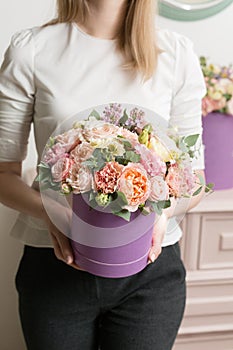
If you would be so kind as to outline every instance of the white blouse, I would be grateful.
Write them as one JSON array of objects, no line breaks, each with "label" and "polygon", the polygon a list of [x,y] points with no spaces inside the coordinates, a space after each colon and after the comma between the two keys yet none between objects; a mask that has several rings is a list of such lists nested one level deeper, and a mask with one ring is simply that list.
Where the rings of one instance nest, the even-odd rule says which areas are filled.
[{"label": "white blouse", "polygon": [[[154,111],[162,117],[171,125],[177,127],[180,135],[187,135],[195,133],[202,134],[201,99],[206,94],[206,89],[198,58],[194,51],[192,42],[186,37],[175,32],[158,28],[158,44],[163,51],[160,55],[156,72],[148,81],[142,84],[139,73],[134,80],[122,69],[123,57],[116,49],[116,40],[99,39],[84,32],[74,23],[63,23],[44,27],[37,27],[23,30],[13,35],[9,46],[5,53],[4,59],[0,72],[0,161],[4,162],[13,161],[22,161],[26,156],[28,139],[31,123],[33,124],[36,145],[39,161],[48,139],[55,129],[64,119],[81,111],[97,105],[115,102],[137,105]],[[26,244],[36,246],[52,246],[48,232],[42,221],[28,216],[24,214],[20,214],[11,234]],[[167,231],[163,242],[163,246],[172,244],[179,240],[182,232],[173,217],[169,223]],[[203,150],[193,162],[193,169],[204,169]]]}]

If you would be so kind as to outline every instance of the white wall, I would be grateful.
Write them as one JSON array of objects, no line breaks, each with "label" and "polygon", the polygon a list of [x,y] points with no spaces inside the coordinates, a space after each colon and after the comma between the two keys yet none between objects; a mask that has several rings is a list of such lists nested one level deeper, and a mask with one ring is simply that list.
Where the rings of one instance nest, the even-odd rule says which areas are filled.
[{"label": "white wall", "polygon": [[[17,298],[14,286],[14,278],[18,263],[22,250],[22,245],[8,236],[8,233],[15,219],[16,215],[14,211],[0,205],[0,220],[1,224],[0,228],[1,232],[0,239],[0,311],[0,346],[1,350],[25,350],[19,324],[17,310]],[[159,23],[160,27],[166,27],[189,36],[194,41],[196,52],[208,56],[217,63],[222,63],[227,64],[233,61],[233,47],[231,43],[230,37],[233,30],[233,4],[220,14],[208,19],[195,22],[178,22],[163,18],[159,18]],[[0,0],[0,60],[1,62],[3,53],[9,43],[11,35],[18,30],[40,24],[45,22],[53,15],[55,0],[22,0],[18,1],[12,0]],[[30,167],[34,162],[34,150],[32,141],[30,141],[29,151],[29,155],[25,164],[25,168]]]},{"label": "white wall", "polygon": [[[21,332],[18,316],[17,307],[17,296],[14,285],[14,279],[18,264],[22,251],[22,244],[18,242],[14,239],[9,237],[8,233],[14,222],[16,217],[16,212],[0,205],[0,293],[0,350],[26,350]],[[4,51],[8,45],[11,35],[17,31],[32,26],[41,24],[48,20],[52,16],[54,7],[55,0],[22,0],[18,1],[14,0],[0,0],[0,63],[2,60]],[[25,165],[25,168],[29,167],[34,161],[33,143],[31,142],[29,147],[31,151]]]},{"label": "white wall", "polygon": [[214,62],[220,64],[226,64],[233,63],[233,47],[232,43],[233,23],[233,4],[218,14],[209,18],[197,21],[191,22],[182,22],[171,20],[166,18],[160,17],[158,23],[160,27],[170,29],[181,33],[188,36],[194,43],[196,52],[200,55],[204,55],[208,57]]}]

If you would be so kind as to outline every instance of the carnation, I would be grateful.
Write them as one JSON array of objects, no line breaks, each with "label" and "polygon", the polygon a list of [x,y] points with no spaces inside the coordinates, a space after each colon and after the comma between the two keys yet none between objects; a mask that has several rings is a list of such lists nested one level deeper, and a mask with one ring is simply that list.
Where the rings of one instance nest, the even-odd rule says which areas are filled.
[{"label": "carnation", "polygon": [[139,144],[135,146],[136,153],[137,152],[141,157],[140,162],[143,166],[144,168],[150,176],[164,175],[166,171],[166,166],[165,162],[161,160],[159,156],[152,150],[149,150],[146,146],[142,144]]},{"label": "carnation", "polygon": [[105,194],[112,193],[116,191],[121,173],[122,173],[123,165],[121,165],[116,162],[110,162],[106,164],[104,168],[99,171],[96,172],[94,177],[95,183],[95,187],[97,191],[100,191]]}]

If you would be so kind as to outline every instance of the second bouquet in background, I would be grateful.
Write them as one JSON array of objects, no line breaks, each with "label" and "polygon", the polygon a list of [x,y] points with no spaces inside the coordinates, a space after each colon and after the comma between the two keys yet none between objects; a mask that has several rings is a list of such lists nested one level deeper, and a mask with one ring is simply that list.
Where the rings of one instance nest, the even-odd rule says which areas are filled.
[{"label": "second bouquet in background", "polygon": [[[72,128],[63,133],[52,138],[46,147],[43,159],[39,166],[40,170],[39,179],[42,188],[49,187],[63,194],[73,194],[73,216],[71,234],[73,248],[76,253],[76,263],[90,272],[107,277],[121,277],[135,273],[146,266],[148,254],[150,247],[155,216],[161,214],[163,209],[170,206],[170,198],[188,197],[199,193],[203,185],[202,180],[197,191],[193,193],[197,179],[192,169],[191,158],[195,156],[195,145],[199,135],[190,135],[186,137],[179,137],[175,134],[165,135],[158,129],[148,123],[144,111],[135,107],[128,111],[119,104],[111,104],[106,106],[101,113],[94,109],[87,117],[74,123]],[[84,237],[85,244],[80,236]]]}]

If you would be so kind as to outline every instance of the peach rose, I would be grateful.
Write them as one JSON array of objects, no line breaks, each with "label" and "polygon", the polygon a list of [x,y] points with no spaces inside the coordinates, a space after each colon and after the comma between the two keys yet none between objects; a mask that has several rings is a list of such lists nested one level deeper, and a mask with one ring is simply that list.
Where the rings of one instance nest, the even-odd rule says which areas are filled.
[{"label": "peach rose", "polygon": [[60,182],[66,179],[66,178],[73,163],[73,160],[70,159],[66,157],[62,157],[64,158],[60,158],[53,166],[52,165],[51,172],[53,179],[54,182]]},{"label": "peach rose", "polygon": [[81,127],[80,129],[72,129],[56,137],[56,142],[59,142],[65,150],[67,152],[69,152],[77,146],[83,140]]},{"label": "peach rose", "polygon": [[83,131],[83,135],[88,142],[91,142],[97,139],[101,138],[105,138],[112,137],[116,135],[117,135],[118,131],[119,128],[116,126],[111,124],[105,123],[102,126],[94,127],[91,129],[86,129]]},{"label": "peach rose", "polygon": [[92,155],[93,149],[89,143],[85,142],[83,142],[75,147],[71,152],[71,157],[74,161],[76,164],[80,163],[85,160],[87,159]]},{"label": "peach rose", "polygon": [[128,202],[128,206],[125,208],[131,211],[135,211],[138,209],[138,205],[144,203],[148,199],[150,192],[150,182],[147,176],[147,172],[141,164],[137,163],[129,163],[123,170],[121,176],[119,180],[119,186],[118,184],[119,191],[123,192]]}]

